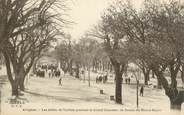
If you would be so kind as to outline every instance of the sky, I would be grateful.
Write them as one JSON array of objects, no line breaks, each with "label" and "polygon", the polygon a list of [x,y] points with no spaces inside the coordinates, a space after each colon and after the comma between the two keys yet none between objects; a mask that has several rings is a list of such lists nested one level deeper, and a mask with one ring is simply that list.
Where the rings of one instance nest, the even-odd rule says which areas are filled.
[{"label": "sky", "polygon": [[[66,30],[68,34],[71,34],[73,40],[74,39],[80,39],[84,34],[87,31],[91,28],[98,23],[103,12],[113,1],[114,0],[72,0],[72,1],[69,6],[71,10],[69,11],[69,15],[72,21],[75,22],[75,23],[70,26],[71,27],[66,29]],[[142,0],[134,0],[133,3],[137,6],[139,6],[141,4]]]}]

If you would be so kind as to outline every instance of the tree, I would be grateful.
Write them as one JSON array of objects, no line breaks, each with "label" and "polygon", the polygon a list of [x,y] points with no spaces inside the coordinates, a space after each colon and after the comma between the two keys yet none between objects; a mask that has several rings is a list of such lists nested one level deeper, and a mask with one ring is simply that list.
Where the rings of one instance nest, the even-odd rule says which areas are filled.
[{"label": "tree", "polygon": [[[121,49],[124,49],[124,43],[121,41],[126,41],[125,35],[123,31],[120,29],[122,29],[121,26],[118,21],[117,15],[114,15],[114,12],[116,12],[113,6],[111,6],[104,14],[102,17],[102,21],[101,22],[91,33],[91,35],[95,37],[100,38],[104,41],[104,48],[114,68],[115,73],[116,85],[115,92],[116,102],[120,104],[122,103],[122,75],[125,71],[126,70],[127,62],[126,51]],[[125,52],[120,52],[120,50],[123,51]]]},{"label": "tree", "polygon": [[[132,22],[133,24],[125,22],[132,28],[128,29],[127,35],[132,39],[139,41],[140,43],[133,42],[134,46],[136,46],[134,51],[143,52],[140,54],[144,54],[144,58],[143,59],[149,67],[156,75],[158,79],[158,82],[161,83],[164,89],[166,94],[169,98],[171,103],[171,108],[174,109],[181,109],[182,98],[181,100],[182,94],[183,93],[178,91],[176,77],[178,72],[181,65],[181,58],[183,54],[183,46],[182,48],[183,34],[183,6],[177,1],[172,1],[168,3],[163,4],[159,2],[154,3],[151,1],[147,1],[143,4],[145,9],[139,10],[142,12],[137,13],[132,16],[134,18],[130,18],[129,17],[130,23],[132,19],[139,19],[142,23],[141,13],[143,17],[144,15],[144,19],[147,19],[146,23],[144,22],[139,25]],[[171,83],[170,85],[166,78],[163,74],[168,67],[170,74]],[[145,31],[140,32],[140,35],[138,30],[143,30]],[[141,40],[143,39],[141,38],[147,38],[145,39]],[[143,29],[143,27],[147,27],[145,28]],[[136,20],[133,21],[136,22]]]},{"label": "tree", "polygon": [[88,85],[90,88],[90,73],[92,65],[92,61],[93,62],[97,52],[98,48],[98,42],[94,39],[88,37],[90,36],[86,35],[84,38],[80,39],[79,44],[83,45],[82,46],[82,50],[83,50],[81,54],[82,54],[82,61],[85,67],[87,67],[88,75]]},{"label": "tree", "polygon": [[181,77],[183,85],[183,89],[184,87],[184,66],[183,63],[180,71],[181,71]]},{"label": "tree", "polygon": [[0,64],[1,66],[4,62],[3,54],[1,52],[0,54]]},{"label": "tree", "polygon": [[57,46],[56,47],[55,54],[57,59],[60,61],[62,70],[66,73],[66,72],[70,72],[68,73],[72,74],[73,56],[72,58],[73,51],[73,47],[72,45],[71,36],[69,35],[65,35],[62,37],[64,37],[60,44]]},{"label": "tree", "polygon": [[[37,0],[32,1],[28,0],[13,0],[15,1],[9,0],[1,0],[0,3],[0,16],[2,17],[0,20],[0,48],[1,50],[9,39],[9,38],[13,37],[17,35],[21,32],[27,30],[31,28],[34,28],[42,24],[43,23],[42,20],[41,14],[45,12],[46,9],[47,11],[48,6],[48,2],[45,1],[47,0],[43,0],[35,1]],[[38,23],[36,23],[28,27],[29,26],[25,26],[25,25],[32,15],[39,12],[40,15]]]},{"label": "tree", "polygon": [[[142,69],[145,74],[145,82],[148,74],[149,76],[149,71],[152,70],[158,78],[158,82],[162,84],[166,94],[169,98],[171,103],[171,108],[176,108],[181,109],[181,104],[183,100],[181,98],[183,94],[178,91],[176,77],[178,72],[181,65],[181,59],[183,55],[183,28],[183,6],[177,1],[171,1],[168,3],[162,3],[158,1],[154,3],[153,1],[149,0],[144,2],[144,6],[138,11],[129,3],[123,3],[122,1],[118,1],[117,4],[113,5],[108,9],[106,14],[102,18],[102,23],[99,31],[95,35],[104,39],[109,56],[114,68],[117,74],[117,62],[124,62],[122,67],[125,67],[127,60],[131,61],[133,56],[133,61],[137,63],[142,65],[139,67],[149,68],[147,69]],[[167,68],[169,69],[171,81],[171,85],[167,80],[163,73],[164,73]],[[122,38],[124,38],[122,42]]]},{"label": "tree", "polygon": [[[56,26],[54,25],[58,22],[55,21],[56,17],[57,19],[56,14],[51,13],[50,9],[54,9],[53,5],[55,5],[56,1],[56,0],[52,1],[48,0],[49,1],[42,0],[44,1],[30,1],[27,0],[23,1],[19,1],[15,0],[12,4],[13,5],[19,5],[15,7],[11,7],[11,2],[9,7],[13,8],[11,11],[10,15],[11,15],[15,16],[13,17],[10,16],[10,23],[8,23],[8,27],[5,31],[9,33],[4,33],[6,38],[4,43],[6,43],[6,48],[5,46],[1,47],[4,55],[6,64],[8,77],[12,87],[12,95],[15,96],[19,95],[18,88],[19,86],[21,90],[24,90],[24,83],[25,77],[30,70],[36,58],[40,56],[43,50],[49,46],[51,41],[55,38],[57,32],[58,33],[59,32]],[[2,4],[1,7],[7,7],[6,4]],[[16,12],[11,12],[14,10],[16,10]],[[12,1],[7,0],[10,2]],[[16,15],[12,14],[15,13]],[[58,5],[57,8],[59,7]],[[59,20],[60,21],[63,19]],[[11,67],[12,64],[12,69]],[[29,1],[29,5],[28,4]]]},{"label": "tree", "polygon": [[[152,10],[149,6],[147,11],[154,10],[150,13],[149,11],[152,22],[152,32],[153,30],[152,37],[151,37],[153,41],[154,46],[153,47],[156,51],[155,53],[157,57],[160,61],[153,64],[152,65],[152,69],[155,73],[161,82],[166,94],[169,98],[171,103],[171,108],[174,109],[181,109],[181,104],[183,100],[181,98],[183,94],[179,91],[177,87],[177,83],[176,79],[179,69],[181,65],[181,58],[183,54],[183,33],[183,26],[184,28],[183,21],[183,7],[180,3],[179,1],[172,1],[167,4],[163,4],[159,6],[154,6],[155,9],[153,10],[153,5],[149,5],[152,7]],[[169,83],[163,74],[163,70],[167,67],[168,67],[170,74],[171,84],[169,84]],[[161,9],[156,9],[155,7],[159,8]]]},{"label": "tree", "polygon": [[[19,86],[20,90],[24,91],[24,81],[26,76],[30,70],[36,58],[40,56],[43,50],[44,50],[50,46],[50,42],[52,42],[53,41],[56,34],[52,27],[51,29],[47,24],[45,27],[41,27],[27,32],[12,38],[6,48],[8,50],[4,50],[4,55],[7,63],[6,65],[7,67],[8,77],[10,81],[12,88],[12,95],[18,96],[18,88]],[[10,63],[11,63],[13,67],[13,71],[11,70]],[[13,74],[14,72],[15,76],[13,78]]]},{"label": "tree", "polygon": [[82,53],[83,47],[78,43],[74,43],[73,49],[74,51],[73,52],[73,56],[74,62],[76,66],[76,73],[75,77],[78,78],[80,78],[79,72],[80,74],[80,69],[82,66],[83,63],[82,60],[83,62],[82,57]]}]

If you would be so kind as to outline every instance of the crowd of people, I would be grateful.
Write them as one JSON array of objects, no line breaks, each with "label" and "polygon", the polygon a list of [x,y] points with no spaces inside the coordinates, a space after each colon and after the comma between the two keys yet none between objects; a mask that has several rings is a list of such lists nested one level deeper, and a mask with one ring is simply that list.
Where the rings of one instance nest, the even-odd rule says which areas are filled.
[{"label": "crowd of people", "polygon": [[49,77],[50,78],[56,77],[60,77],[61,73],[61,72],[58,68],[58,66],[54,65],[50,64],[52,65],[38,65],[36,68],[36,76],[41,77],[45,77],[46,75],[46,73]]},{"label": "crowd of people", "polygon": [[39,70],[36,70],[36,76],[39,77],[45,77],[45,71],[41,69],[37,69]]},{"label": "crowd of people", "polygon": [[106,74],[104,75],[100,75],[96,77],[96,83],[100,83],[101,82],[106,83],[108,79],[108,75]]}]

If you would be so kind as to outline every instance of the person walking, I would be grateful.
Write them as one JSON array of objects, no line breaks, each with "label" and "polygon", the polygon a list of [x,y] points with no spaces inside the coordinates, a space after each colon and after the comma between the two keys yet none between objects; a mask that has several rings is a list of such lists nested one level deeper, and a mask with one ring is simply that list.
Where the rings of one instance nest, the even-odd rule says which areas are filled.
[{"label": "person walking", "polygon": [[144,87],[142,85],[140,91],[140,96],[143,96],[144,91]]},{"label": "person walking", "polygon": [[62,77],[60,77],[59,80],[59,85],[63,86],[62,85]]}]

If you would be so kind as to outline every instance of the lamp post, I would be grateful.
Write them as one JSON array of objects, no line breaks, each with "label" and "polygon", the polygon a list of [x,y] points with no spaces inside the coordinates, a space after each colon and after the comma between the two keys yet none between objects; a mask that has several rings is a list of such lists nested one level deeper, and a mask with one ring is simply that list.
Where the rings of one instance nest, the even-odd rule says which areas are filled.
[{"label": "lamp post", "polygon": [[87,46],[86,51],[87,49],[86,56],[87,65],[88,77],[88,85],[90,88],[90,71],[91,57],[91,52],[90,43],[88,41],[86,45]]},{"label": "lamp post", "polygon": [[139,106],[139,100],[138,96],[139,98],[138,94],[139,84],[139,80],[137,80],[137,92],[136,90],[137,94],[137,101],[136,105],[137,103],[137,109]]},{"label": "lamp post", "polygon": [[132,71],[132,72],[134,75],[136,79],[136,105],[138,109],[139,107],[139,95],[138,97],[139,92],[138,94],[139,88],[139,80],[141,76],[139,75],[141,74],[139,69],[137,68],[133,70]]}]

